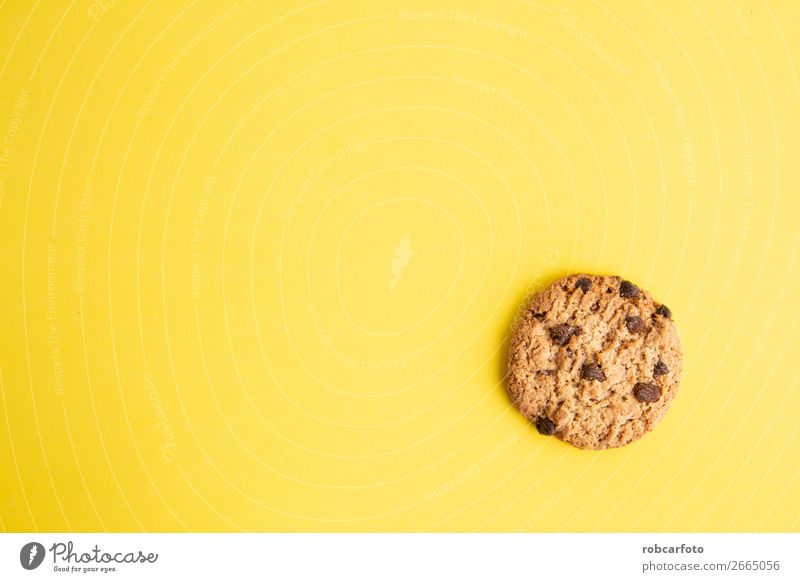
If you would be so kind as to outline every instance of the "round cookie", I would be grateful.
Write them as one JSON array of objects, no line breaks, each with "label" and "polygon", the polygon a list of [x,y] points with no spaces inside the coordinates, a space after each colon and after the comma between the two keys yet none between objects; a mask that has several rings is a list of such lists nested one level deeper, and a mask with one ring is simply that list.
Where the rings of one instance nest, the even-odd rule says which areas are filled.
[{"label": "round cookie", "polygon": [[559,280],[533,297],[524,316],[519,322],[510,344],[508,369],[508,389],[515,404],[522,414],[534,423],[541,434],[555,436],[577,447],[587,449],[603,449],[623,446],[643,436],[659,422],[676,394],[682,374],[682,355],[678,333],[668,308],[655,302],[646,291],[616,276],[576,274]]}]

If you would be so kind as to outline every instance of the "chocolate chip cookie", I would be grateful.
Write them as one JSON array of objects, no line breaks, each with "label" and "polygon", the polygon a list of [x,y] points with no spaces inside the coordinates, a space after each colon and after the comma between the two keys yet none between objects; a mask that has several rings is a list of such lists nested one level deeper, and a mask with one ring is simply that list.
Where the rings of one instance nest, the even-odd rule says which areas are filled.
[{"label": "chocolate chip cookie", "polygon": [[631,282],[616,276],[576,274],[559,280],[533,297],[512,338],[509,354],[508,387],[512,399],[522,414],[534,423],[539,433],[554,436],[577,447],[587,449],[603,449],[623,446],[642,437],[661,420],[678,390],[682,369],[682,355],[678,334],[669,309],[653,300],[648,293]]}]

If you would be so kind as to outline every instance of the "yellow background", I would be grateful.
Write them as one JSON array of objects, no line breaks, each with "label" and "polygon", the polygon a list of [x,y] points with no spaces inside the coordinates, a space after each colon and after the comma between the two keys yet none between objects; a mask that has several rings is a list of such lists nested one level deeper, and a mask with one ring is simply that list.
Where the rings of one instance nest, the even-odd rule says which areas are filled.
[{"label": "yellow background", "polygon": [[[0,389],[0,525],[4,530],[223,531],[800,531],[800,387],[797,360],[800,278],[800,7],[794,2],[727,1],[629,2],[462,1],[166,2],[32,2],[0,1]],[[509,330],[526,295],[562,274],[583,271],[624,274],[673,308],[685,351],[685,381],[660,428],[625,449],[590,453],[541,436],[512,409],[502,383]]]}]

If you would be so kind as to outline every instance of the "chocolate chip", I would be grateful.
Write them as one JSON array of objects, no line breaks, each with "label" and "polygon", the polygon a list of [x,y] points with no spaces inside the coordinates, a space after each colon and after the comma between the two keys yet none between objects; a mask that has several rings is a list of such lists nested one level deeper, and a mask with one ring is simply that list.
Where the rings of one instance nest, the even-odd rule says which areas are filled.
[{"label": "chocolate chip", "polygon": [[601,368],[597,364],[593,363],[587,363],[582,366],[581,371],[581,375],[582,379],[591,380],[596,380],[602,382],[606,379],[604,374]]},{"label": "chocolate chip", "polygon": [[630,333],[639,333],[645,330],[645,326],[644,322],[641,317],[635,316],[626,317],[625,323],[627,328]]},{"label": "chocolate chip", "polygon": [[599,309],[600,305],[599,302],[595,302],[590,308],[590,311],[595,312]]},{"label": "chocolate chip", "polygon": [[539,433],[546,436],[550,436],[554,434],[556,430],[556,426],[553,421],[545,417],[539,417],[536,421],[536,427]]},{"label": "chocolate chip", "polygon": [[628,281],[624,280],[620,283],[619,292],[620,296],[624,298],[635,298],[639,296],[640,292],[639,288],[635,285]]},{"label": "chocolate chip", "polygon": [[637,382],[634,386],[633,393],[637,400],[644,403],[650,403],[655,402],[661,397],[661,389],[656,384],[649,382]]},{"label": "chocolate chip", "polygon": [[555,344],[563,346],[568,342],[572,336],[580,333],[580,328],[566,324],[559,324],[549,329],[549,333],[552,340]]},{"label": "chocolate chip", "polygon": [[546,315],[545,313],[538,313],[532,312],[532,316],[536,319],[540,321],[544,320]]},{"label": "chocolate chip", "polygon": [[592,283],[590,279],[586,278],[580,278],[576,281],[575,288],[580,289],[585,292],[587,292],[592,288]]},{"label": "chocolate chip", "polygon": [[658,360],[654,367],[654,371],[653,372],[654,376],[659,376],[668,374],[669,370],[668,366],[662,361]]},{"label": "chocolate chip", "polygon": [[655,313],[667,319],[671,319],[671,312],[669,308],[665,305],[661,305],[656,309]]}]

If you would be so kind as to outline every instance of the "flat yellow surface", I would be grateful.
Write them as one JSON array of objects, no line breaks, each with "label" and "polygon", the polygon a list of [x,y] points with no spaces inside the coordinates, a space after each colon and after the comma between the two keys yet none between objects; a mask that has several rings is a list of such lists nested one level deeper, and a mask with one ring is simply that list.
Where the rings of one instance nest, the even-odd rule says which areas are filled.
[{"label": "flat yellow surface", "polygon": [[[800,531],[800,329],[800,4],[793,2],[651,2],[553,3],[542,0],[460,1],[46,2],[6,0],[0,4],[0,522],[3,530],[217,531]],[[511,406],[502,386],[509,330],[526,295],[555,278],[576,271],[623,274],[673,309],[685,352],[685,380],[671,410],[657,430],[625,449],[591,453],[540,436]]]}]

